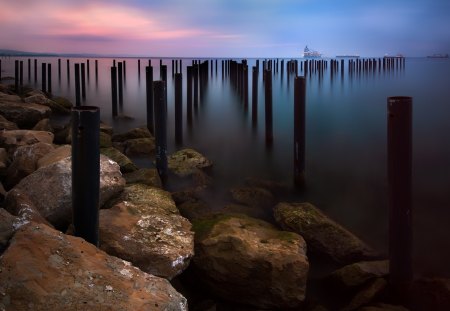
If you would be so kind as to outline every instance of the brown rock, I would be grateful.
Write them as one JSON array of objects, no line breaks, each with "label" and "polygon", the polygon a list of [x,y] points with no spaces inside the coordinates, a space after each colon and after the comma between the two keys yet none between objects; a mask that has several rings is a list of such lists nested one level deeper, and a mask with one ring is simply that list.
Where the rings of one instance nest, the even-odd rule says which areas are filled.
[{"label": "brown rock", "polygon": [[204,217],[212,214],[211,208],[209,207],[207,203],[199,199],[194,199],[183,202],[179,205],[177,205],[181,215],[191,221],[196,220],[194,219],[204,218]]},{"label": "brown rock", "polygon": [[19,221],[23,223],[33,222],[38,223],[44,224],[52,227],[52,225],[40,214],[35,206],[28,196],[28,194],[16,189],[13,189],[8,192],[8,195],[4,203],[4,207],[7,211],[13,215],[17,216]]},{"label": "brown rock", "polygon": [[53,113],[66,114],[70,114],[70,109],[69,109],[50,99],[45,96],[46,95],[40,94],[35,94],[24,98],[24,102],[27,103],[37,104],[49,107]]},{"label": "brown rock", "polygon": [[378,278],[369,282],[362,290],[358,292],[347,306],[342,309],[342,311],[350,311],[355,310],[362,306],[369,304],[378,296],[380,295],[382,291],[387,287],[387,281],[382,278]]},{"label": "brown rock", "polygon": [[28,129],[33,127],[35,124],[41,120],[49,117],[51,113],[51,109],[45,106],[31,103],[23,103],[20,99],[14,98],[13,101],[7,100],[0,100],[0,114],[4,116],[8,120],[12,122],[16,123],[19,128],[24,128]]},{"label": "brown rock", "polygon": [[8,120],[1,115],[0,116],[0,130],[17,130],[18,128],[18,126],[13,122],[8,121]]},{"label": "brown rock", "polygon": [[131,139],[144,138],[153,138],[153,137],[149,130],[145,127],[139,127],[141,128],[136,128],[132,129],[127,132],[113,135],[112,137],[112,141],[115,142],[124,142]]},{"label": "brown rock", "polygon": [[192,149],[185,149],[177,151],[168,157],[168,166],[170,170],[180,177],[184,177],[192,174],[198,170],[196,169],[203,169],[208,168],[212,166],[212,162],[198,152]]},{"label": "brown rock", "polygon": [[162,183],[160,178],[156,169],[152,168],[141,168],[137,170],[129,173],[124,174],[124,178],[125,178],[127,184],[132,184],[136,183],[148,185],[149,186],[161,188],[162,187]]},{"label": "brown rock", "polygon": [[39,121],[33,128],[33,130],[38,131],[42,131],[53,132],[53,129],[48,118],[47,118]]},{"label": "brown rock", "polygon": [[22,179],[32,173],[38,168],[37,165],[38,160],[53,150],[54,150],[54,145],[40,142],[32,145],[27,145],[18,147],[14,153],[12,163],[8,168],[6,173],[5,186],[9,189],[18,183]]},{"label": "brown rock", "polygon": [[246,177],[245,182],[249,187],[253,187],[262,188],[267,190],[273,194],[277,195],[281,195],[285,194],[289,192],[289,185],[285,183],[276,181],[258,178],[247,178]]},{"label": "brown rock", "polygon": [[7,167],[9,166],[10,160],[7,152],[5,148],[0,148],[0,175],[2,175],[6,174]]},{"label": "brown rock", "polygon": [[108,134],[104,132],[100,131],[100,136],[99,140],[100,144],[100,148],[105,148],[112,147],[112,145],[111,136]]},{"label": "brown rock", "polygon": [[136,138],[134,139],[130,139],[126,141],[123,143],[124,153],[128,156],[132,156],[151,155],[155,150],[155,142],[154,138]]},{"label": "brown rock", "polygon": [[0,131],[0,145],[7,149],[8,152],[11,156],[17,148],[21,146],[30,145],[35,144],[40,142],[45,143],[52,144],[54,137],[52,133],[43,131],[21,130],[13,130],[9,131]]},{"label": "brown rock", "polygon": [[44,225],[37,225],[31,222],[17,231],[8,248],[0,259],[0,291],[2,295],[0,307],[7,310],[52,310],[59,311],[91,310],[95,311],[106,310],[128,311],[143,310],[163,310],[172,311],[187,310],[186,299],[173,289],[168,281],[145,273],[126,262],[115,257],[109,256],[102,251],[80,238],[65,235]]},{"label": "brown rock", "polygon": [[14,233],[15,229],[14,227],[14,223],[17,222],[17,217],[14,216],[8,213],[5,209],[1,208],[0,209],[0,254],[4,253],[3,252],[7,247],[9,243],[9,241],[12,237]]},{"label": "brown rock", "polygon": [[303,236],[307,242],[310,250],[314,252],[328,257],[338,263],[347,264],[370,259],[375,259],[379,256],[360,239],[343,227],[335,222],[310,203],[289,203],[283,202],[276,205],[274,209],[274,216],[276,221],[283,229],[295,232]]},{"label": "brown rock", "polygon": [[[53,164],[42,167],[33,173],[24,178],[14,188],[26,193],[41,215],[57,228],[63,228],[71,222],[72,212],[71,185],[71,158],[66,158]],[[122,191],[125,185],[125,181],[122,176],[118,165],[113,161],[101,155],[100,160],[100,192],[99,205],[100,207],[108,200]]]},{"label": "brown rock", "polygon": [[335,271],[330,275],[329,279],[332,284],[336,287],[342,290],[348,289],[359,286],[363,284],[369,280],[375,278],[384,277],[388,275],[389,271],[389,260],[384,260],[382,261],[366,261],[360,262],[345,266]]},{"label": "brown rock", "polygon": [[255,218],[267,221],[272,223],[274,221],[271,209],[267,209],[255,206],[250,206],[238,204],[229,204],[219,211],[224,214],[243,214],[253,218]]},{"label": "brown rock", "polygon": [[230,190],[231,194],[233,198],[236,202],[250,206],[263,208],[264,209],[271,209],[275,203],[275,200],[273,196],[269,191],[262,188],[254,187],[235,187]]},{"label": "brown rock", "polygon": [[108,148],[101,148],[100,151],[101,153],[114,161],[120,166],[120,169],[122,173],[126,173],[136,171],[138,168],[130,159],[118,150],[116,148],[110,147]]},{"label": "brown rock", "polygon": [[265,309],[275,308],[283,310],[288,308],[299,309],[305,298],[306,283],[309,266],[306,254],[306,244],[302,237],[297,234],[290,232],[280,231],[268,223],[247,217],[243,215],[238,216],[217,215],[211,218],[195,220],[193,224],[196,239],[194,262],[202,281],[212,293],[224,299]]},{"label": "brown rock", "polygon": [[71,156],[71,145],[63,145],[53,150],[39,159],[37,163],[37,167],[40,168],[54,163]]}]

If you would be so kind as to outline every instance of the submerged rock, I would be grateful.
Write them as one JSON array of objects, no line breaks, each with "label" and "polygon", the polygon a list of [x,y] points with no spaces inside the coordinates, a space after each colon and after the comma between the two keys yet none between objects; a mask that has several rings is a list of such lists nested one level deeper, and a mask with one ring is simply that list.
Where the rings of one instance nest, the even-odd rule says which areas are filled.
[{"label": "submerged rock", "polygon": [[5,148],[0,148],[0,175],[2,175],[6,174],[6,171],[9,165],[10,161],[8,154]]},{"label": "submerged rock", "polygon": [[164,278],[171,279],[186,269],[194,252],[194,238],[190,223],[180,215],[169,193],[161,189],[149,187],[145,185],[135,184],[126,187],[119,199],[120,202],[109,209],[100,210],[100,247],[109,254],[113,255],[131,262],[144,271]]},{"label": "submerged rock", "polygon": [[[71,195],[72,185],[71,158],[69,157],[49,165],[42,167],[23,179],[16,185],[14,189],[20,190],[26,193],[33,204],[44,218],[57,228],[62,228],[66,226],[71,222],[72,214],[72,202]],[[120,173],[119,166],[113,161],[101,155],[100,160],[100,192],[99,205],[100,207],[108,200],[122,191],[125,185],[125,181]]]},{"label": "submerged rock", "polygon": [[119,310],[123,311],[148,310],[161,310],[174,311],[187,310],[187,300],[173,288],[167,280],[150,275],[132,266],[127,262],[108,255],[80,238],[65,235],[44,225],[31,223],[20,228],[11,240],[11,244],[0,259],[0,290],[2,294],[0,302],[0,308],[8,310],[63,310],[67,311],[84,310]]},{"label": "submerged rock", "polygon": [[379,256],[374,251],[356,236],[321,212],[318,208],[309,203],[289,203],[283,202],[276,205],[274,209],[274,216],[276,221],[283,229],[292,231],[302,235],[305,239],[310,250],[314,252],[328,257],[338,263],[344,264],[348,264],[364,260],[375,259]]},{"label": "submerged rock", "polygon": [[280,231],[268,223],[242,215],[238,216],[218,215],[211,218],[195,220],[193,224],[196,240],[194,262],[201,278],[211,292],[223,299],[254,306],[261,308],[275,308],[280,309],[299,308],[305,298],[306,283],[309,265],[306,255],[306,243],[300,235],[290,232]]},{"label": "submerged rock", "polygon": [[362,285],[369,280],[375,278],[384,277],[388,275],[389,271],[389,260],[384,260],[382,261],[366,261],[360,262],[345,266],[333,272],[329,277],[329,281],[336,287],[342,289],[348,289]]},{"label": "submerged rock", "polygon": [[358,309],[358,311],[408,311],[408,309],[403,306],[386,304],[382,303],[378,303],[378,304],[371,305],[369,306],[365,306]]},{"label": "submerged rock", "polygon": [[258,207],[264,209],[271,209],[275,203],[274,197],[271,192],[263,188],[255,187],[233,187],[230,191],[233,198],[236,202],[250,206],[254,207]]}]

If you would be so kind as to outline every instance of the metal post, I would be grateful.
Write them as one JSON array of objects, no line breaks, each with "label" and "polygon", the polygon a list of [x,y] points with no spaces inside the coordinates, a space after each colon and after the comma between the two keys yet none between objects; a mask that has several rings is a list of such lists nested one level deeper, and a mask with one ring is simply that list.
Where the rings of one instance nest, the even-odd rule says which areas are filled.
[{"label": "metal post", "polygon": [[389,248],[390,270],[390,283],[393,296],[401,300],[407,299],[407,292],[411,283],[413,275],[412,264],[412,162],[412,97],[388,97],[387,101],[388,119],[388,185],[389,219]]},{"label": "metal post", "polygon": [[38,67],[37,63],[37,59],[34,59],[34,81],[37,82],[37,65]]},{"label": "metal post", "polygon": [[265,70],[265,121],[266,131],[265,135],[267,145],[272,145],[273,139],[273,127],[272,104],[272,72],[269,70]]},{"label": "metal post", "polygon": [[15,90],[18,94],[19,90],[19,61],[17,60],[15,60]]},{"label": "metal post", "polygon": [[47,90],[50,95],[52,92],[52,78],[51,63],[49,63],[47,67],[48,67],[48,73]]},{"label": "metal post", "polygon": [[118,62],[118,90],[119,106],[122,107],[123,105],[123,66],[122,62]]},{"label": "metal post", "polygon": [[95,79],[98,80],[98,60],[95,60]]},{"label": "metal post", "polygon": [[257,113],[258,106],[257,108],[258,102],[258,72],[257,67],[253,67],[252,70],[252,122],[253,126],[256,126],[257,122]]},{"label": "metal post", "polygon": [[87,71],[87,77],[89,80],[90,74],[90,62],[88,58],[86,63]]},{"label": "metal post", "polygon": [[70,85],[70,63],[69,59],[66,60],[67,72],[67,79]]},{"label": "metal post", "polygon": [[80,64],[76,63],[75,66],[75,83],[76,107],[77,107],[81,106],[80,91]]},{"label": "metal post", "polygon": [[42,92],[46,93],[46,88],[47,80],[46,82],[47,75],[46,71],[47,65],[46,63],[42,63],[41,67],[42,73],[41,71],[42,79]]},{"label": "metal post", "polygon": [[165,183],[167,179],[167,153],[166,155],[167,147],[167,141],[166,124],[167,120],[166,109],[166,81],[156,81],[153,83],[154,91],[154,98],[155,120],[155,134],[156,156],[156,167],[159,175],[163,183]]},{"label": "metal post", "polygon": [[61,59],[58,59],[58,80],[62,79],[61,78]]},{"label": "metal post", "polygon": [[140,59],[138,59],[138,77],[140,77]]},{"label": "metal post", "polygon": [[192,66],[187,66],[187,118],[188,124],[191,124],[192,120]]},{"label": "metal post", "polygon": [[[28,59],[28,82],[32,81],[31,80],[31,59]],[[0,76],[1,78],[1,73]],[[1,68],[1,64],[0,66]]]},{"label": "metal post", "polygon": [[175,140],[177,144],[181,144],[182,140],[182,132],[183,128],[182,123],[182,108],[183,110],[182,103],[182,74],[180,73],[176,73],[175,76]]},{"label": "metal post", "polygon": [[83,63],[81,63],[81,91],[82,99],[85,100],[86,96],[86,83],[85,68],[85,64]]},{"label": "metal post", "polygon": [[88,242],[98,246],[99,219],[99,200],[100,178],[100,146],[99,142],[100,124],[100,112],[98,107],[90,106],[72,108],[72,201],[73,215],[74,235],[83,238]]},{"label": "metal post", "polygon": [[147,113],[146,111],[147,117],[147,127],[149,131],[153,134],[154,134],[154,114],[153,93],[153,70],[152,66],[147,66],[146,69],[146,105]]},{"label": "metal post", "polygon": [[198,69],[199,71],[199,67],[197,64],[193,66],[194,74],[193,72],[194,86],[194,109],[197,109],[198,105],[198,99],[199,101],[198,94],[198,84],[199,74]]},{"label": "metal post", "polygon": [[294,182],[296,186],[303,186],[305,182],[305,118],[305,92],[306,90],[305,85],[305,81],[306,81],[304,77],[295,77],[294,82]]},{"label": "metal post", "polygon": [[112,116],[115,117],[118,115],[117,101],[117,67],[111,67],[111,82],[112,102]]},{"label": "metal post", "polygon": [[23,86],[23,61],[20,61],[20,63],[19,78],[20,87],[22,88]]}]

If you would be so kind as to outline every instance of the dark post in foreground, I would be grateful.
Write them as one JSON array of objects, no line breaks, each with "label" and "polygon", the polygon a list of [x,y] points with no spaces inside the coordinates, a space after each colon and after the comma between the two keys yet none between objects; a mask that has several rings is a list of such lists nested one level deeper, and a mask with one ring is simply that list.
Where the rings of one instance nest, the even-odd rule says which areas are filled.
[{"label": "dark post in foreground", "polygon": [[411,193],[412,183],[412,97],[390,97],[387,99],[388,121],[388,193],[389,215],[389,248],[390,270],[390,284],[392,297],[405,301],[408,297],[408,291],[413,277],[412,264],[412,197]]},{"label": "dark post in foreground", "polygon": [[294,184],[297,186],[303,186],[305,182],[305,77],[295,77],[294,82]]},{"label": "dark post in foreground", "polygon": [[163,183],[165,183],[167,179],[167,174],[168,168],[166,150],[167,152],[167,142],[166,123],[167,119],[166,110],[166,81],[153,81],[154,93],[154,99],[155,121],[155,134],[156,156],[156,167],[159,175]]},{"label": "dark post in foreground", "polygon": [[76,63],[75,66],[75,87],[76,107],[82,106],[81,105],[80,80],[80,64]]},{"label": "dark post in foreground", "polygon": [[72,108],[72,203],[73,215],[74,235],[82,238],[98,247],[99,209],[100,168],[99,135],[100,115],[99,107],[90,106]]}]

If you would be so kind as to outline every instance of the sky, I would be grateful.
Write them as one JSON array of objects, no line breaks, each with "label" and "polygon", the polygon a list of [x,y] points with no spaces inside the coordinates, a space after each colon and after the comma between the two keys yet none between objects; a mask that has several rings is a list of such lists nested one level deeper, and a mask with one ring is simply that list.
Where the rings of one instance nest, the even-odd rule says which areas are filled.
[{"label": "sky", "polygon": [[424,56],[436,53],[450,53],[450,0],[260,0],[29,0],[0,0],[0,49],[10,49],[37,52],[70,53],[86,53],[112,55],[177,57],[301,57],[306,45],[328,57],[345,54],[357,54],[365,57],[402,54],[406,56]]}]

